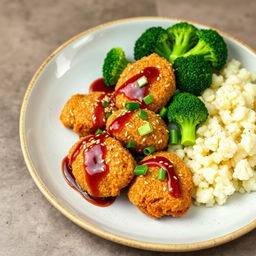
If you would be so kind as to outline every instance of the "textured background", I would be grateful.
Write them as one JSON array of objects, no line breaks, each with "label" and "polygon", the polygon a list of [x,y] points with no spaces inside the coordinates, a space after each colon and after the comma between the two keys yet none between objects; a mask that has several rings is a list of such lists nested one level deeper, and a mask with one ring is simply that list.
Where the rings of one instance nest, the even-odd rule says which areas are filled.
[{"label": "textured background", "polygon": [[[0,0],[0,111],[1,115],[0,130],[0,172],[1,176],[0,197],[0,256],[27,255],[92,255],[96,256],[115,255],[174,255],[174,253],[158,253],[143,251],[112,243],[89,233],[76,226],[63,216],[49,204],[36,187],[28,173],[22,157],[19,144],[18,125],[19,113],[21,102],[27,86],[34,72],[46,57],[58,46],[74,35],[86,29],[104,22],[127,17],[151,15],[161,15],[189,19],[211,25],[224,30],[243,40],[255,48],[256,42],[256,35],[255,31],[256,23],[256,0],[226,0],[218,1],[206,0],[202,1],[196,0],[138,0],[134,1],[130,0],[31,0]],[[225,245],[199,252],[179,253],[179,255],[190,255],[217,256],[228,255],[251,256],[256,254],[256,230],[244,236]]]}]

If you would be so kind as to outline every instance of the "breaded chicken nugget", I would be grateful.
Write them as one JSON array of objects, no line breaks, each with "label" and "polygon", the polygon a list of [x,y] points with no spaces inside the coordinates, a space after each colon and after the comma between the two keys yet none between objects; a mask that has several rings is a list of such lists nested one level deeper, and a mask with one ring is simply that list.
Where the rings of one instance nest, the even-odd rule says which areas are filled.
[{"label": "breaded chicken nugget", "polygon": [[[167,127],[165,123],[158,115],[151,111],[146,109],[142,110],[138,110],[130,111],[124,109],[120,109],[112,114],[107,121],[106,128],[109,133],[117,139],[125,146],[130,142],[135,142],[136,147],[131,149],[135,152],[142,152],[146,147],[153,146],[158,150],[162,150],[167,147],[168,141],[168,131]],[[152,127],[152,132],[145,135],[140,135],[139,129],[146,125]],[[140,116],[143,114],[144,118],[143,120]],[[145,112],[141,114],[141,111]]]},{"label": "breaded chicken nugget", "polygon": [[90,195],[94,197],[111,197],[118,196],[121,189],[127,186],[132,180],[134,173],[135,161],[130,153],[122,146],[120,142],[111,137],[107,133],[96,135],[90,135],[83,138],[71,148],[68,156],[76,182],[80,185],[80,187]]},{"label": "breaded chicken nugget", "polygon": [[[148,215],[153,218],[159,218],[165,215],[171,215],[175,217],[184,215],[188,210],[192,203],[192,189],[193,185],[192,180],[192,174],[188,168],[180,158],[176,155],[172,153],[166,152],[158,152],[144,158],[141,163],[146,160],[154,160],[158,161],[158,157],[163,157],[171,162],[174,167],[174,172],[179,181],[180,197],[175,197],[171,194],[168,185],[169,179],[169,175],[163,180],[158,179],[159,166],[148,166],[147,172],[144,177],[141,175],[136,177],[133,182],[129,189],[128,194],[129,200],[135,205],[144,213]],[[159,161],[161,163],[165,166],[165,161]],[[176,178],[173,179],[177,180]]]},{"label": "breaded chicken nugget", "polygon": [[65,126],[73,129],[73,131],[77,133],[81,136],[85,136],[93,133],[99,128],[104,128],[106,121],[106,114],[111,112],[115,109],[114,104],[110,99],[110,95],[103,92],[94,92],[89,94],[77,94],[72,96],[67,102],[61,112],[60,119]]},{"label": "breaded chicken nugget", "polygon": [[153,67],[157,68],[159,73],[152,83],[147,84],[143,87],[134,87],[132,93],[134,97],[135,94],[140,95],[142,92],[139,90],[144,90],[146,86],[148,88],[145,96],[151,95],[154,101],[145,107],[155,112],[159,111],[169,100],[173,94],[176,88],[174,72],[172,68],[170,63],[165,59],[154,53],[149,56],[144,57],[134,63],[129,63],[122,73],[116,85],[115,89],[116,105],[118,109],[124,108],[125,102],[136,101],[125,96],[125,93],[117,93],[126,81],[138,74],[146,68]]}]

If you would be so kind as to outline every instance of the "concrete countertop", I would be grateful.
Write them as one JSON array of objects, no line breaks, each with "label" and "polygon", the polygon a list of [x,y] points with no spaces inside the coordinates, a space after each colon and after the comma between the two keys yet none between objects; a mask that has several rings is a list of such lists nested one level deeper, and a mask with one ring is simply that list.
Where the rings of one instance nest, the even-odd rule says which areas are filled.
[{"label": "concrete countertop", "polygon": [[[1,179],[0,196],[0,256],[48,255],[91,255],[96,256],[119,255],[129,255],[133,256],[146,255],[168,255],[161,253],[143,251],[112,243],[87,232],[75,225],[49,204],[39,191],[29,175],[22,156],[19,143],[18,125],[21,102],[27,86],[35,71],[46,57],[61,44],[74,35],[86,29],[104,22],[127,17],[158,15],[188,19],[217,27],[244,41],[255,48],[256,44],[256,35],[255,31],[256,23],[256,0],[224,0],[220,1],[204,0],[183,0],[139,0],[135,1],[127,0],[72,0],[15,0],[11,1],[1,0],[0,5],[0,98],[0,111],[1,115],[0,130],[1,157],[0,166]],[[196,255],[219,256],[223,255],[242,256],[251,256],[256,255],[256,229],[248,234],[230,243],[214,248],[198,252],[181,253],[177,255]],[[170,256],[176,253],[169,253]]]}]

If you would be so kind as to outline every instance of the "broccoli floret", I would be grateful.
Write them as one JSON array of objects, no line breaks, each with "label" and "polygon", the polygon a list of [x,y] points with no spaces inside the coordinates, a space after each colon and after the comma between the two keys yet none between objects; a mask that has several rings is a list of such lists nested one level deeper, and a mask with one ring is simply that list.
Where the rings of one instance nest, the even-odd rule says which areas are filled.
[{"label": "broccoli floret", "polygon": [[168,58],[171,51],[169,43],[169,38],[167,33],[166,30],[160,27],[152,27],[148,29],[137,39],[137,40],[134,47],[134,56],[135,60],[138,60],[145,56],[147,56],[153,53],[157,53],[161,56]]},{"label": "broccoli floret", "polygon": [[191,93],[195,95],[198,95],[212,84],[212,69],[210,64],[205,60],[203,56],[199,55],[192,55],[188,57],[180,57],[175,60],[173,67],[175,71],[176,85],[181,91],[187,92]]},{"label": "broccoli floret", "polygon": [[204,56],[205,60],[211,62],[212,66],[218,70],[222,68],[226,62],[227,58],[227,47],[222,36],[219,35],[219,33],[213,30],[209,29],[203,29],[196,32],[199,39],[197,44],[191,49],[182,56],[185,57],[192,55],[196,55],[198,54]]},{"label": "broccoli floret", "polygon": [[160,33],[157,39],[156,45],[155,48],[155,53],[156,53],[162,57],[166,58],[169,62],[169,57],[171,54],[170,38],[169,37],[167,32],[166,31],[162,31],[164,32]]},{"label": "broccoli floret", "polygon": [[129,62],[126,58],[125,55],[124,51],[120,48],[112,48],[107,54],[104,60],[103,69],[103,77],[106,84],[106,85],[110,86],[114,86],[118,80],[122,72],[125,68]]},{"label": "broccoli floret", "polygon": [[206,121],[208,115],[208,111],[204,104],[200,99],[193,95],[189,93],[180,93],[175,95],[172,100],[168,108],[168,119],[170,123],[175,123],[179,126],[181,134],[181,144],[185,146],[189,146],[195,143],[196,136],[195,131],[196,133],[196,127],[200,124]]},{"label": "broccoli floret", "polygon": [[198,40],[197,33],[198,29],[191,24],[189,24],[185,22],[180,22],[167,29],[167,31],[171,40],[172,46],[172,51],[169,57],[169,61],[172,62],[178,57],[182,55],[192,48],[194,46],[195,46]]}]

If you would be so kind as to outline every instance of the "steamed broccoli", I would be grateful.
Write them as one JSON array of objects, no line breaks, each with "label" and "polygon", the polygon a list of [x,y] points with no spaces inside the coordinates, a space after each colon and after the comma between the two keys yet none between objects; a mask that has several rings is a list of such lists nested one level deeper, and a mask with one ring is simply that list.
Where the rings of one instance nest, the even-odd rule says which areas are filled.
[{"label": "steamed broccoli", "polygon": [[180,93],[175,95],[172,100],[168,108],[168,119],[170,123],[175,123],[179,126],[181,134],[181,144],[185,146],[189,146],[195,144],[196,135],[195,133],[197,125],[201,124],[201,123],[205,122],[208,116],[208,111],[204,104],[200,99],[193,95],[189,93]]},{"label": "steamed broccoli", "polygon": [[198,95],[212,84],[212,70],[210,64],[205,60],[203,56],[199,55],[192,55],[188,57],[180,57],[175,60],[173,67],[175,71],[176,84],[178,88],[182,91],[188,92],[193,94]]},{"label": "steamed broccoli", "polygon": [[182,55],[192,48],[194,46],[195,46],[198,40],[197,33],[198,29],[191,24],[189,24],[185,22],[179,22],[181,23],[176,23],[176,24],[167,29],[168,34],[172,44],[172,51],[168,59],[171,63],[172,62],[178,57]]},{"label": "steamed broccoli", "polygon": [[186,57],[192,55],[198,55],[196,54],[203,55],[205,59],[205,60],[211,62],[212,66],[218,70],[222,68],[226,62],[227,58],[227,48],[226,44],[223,39],[219,34],[219,33],[213,30],[209,29],[203,29],[196,32],[199,39],[197,44],[194,47],[184,54],[181,56]]},{"label": "steamed broccoli", "polygon": [[126,58],[125,55],[124,51],[120,48],[112,48],[107,54],[104,60],[103,69],[103,76],[105,83],[109,86],[114,86],[118,80],[120,76],[120,75],[125,68],[129,62]]},{"label": "steamed broccoli", "polygon": [[141,59],[142,57],[147,56],[153,53],[157,53],[161,56],[168,58],[171,52],[170,46],[169,43],[169,38],[167,33],[166,30],[160,27],[152,27],[148,29],[137,39],[137,40],[134,47],[134,58],[137,60]]}]

